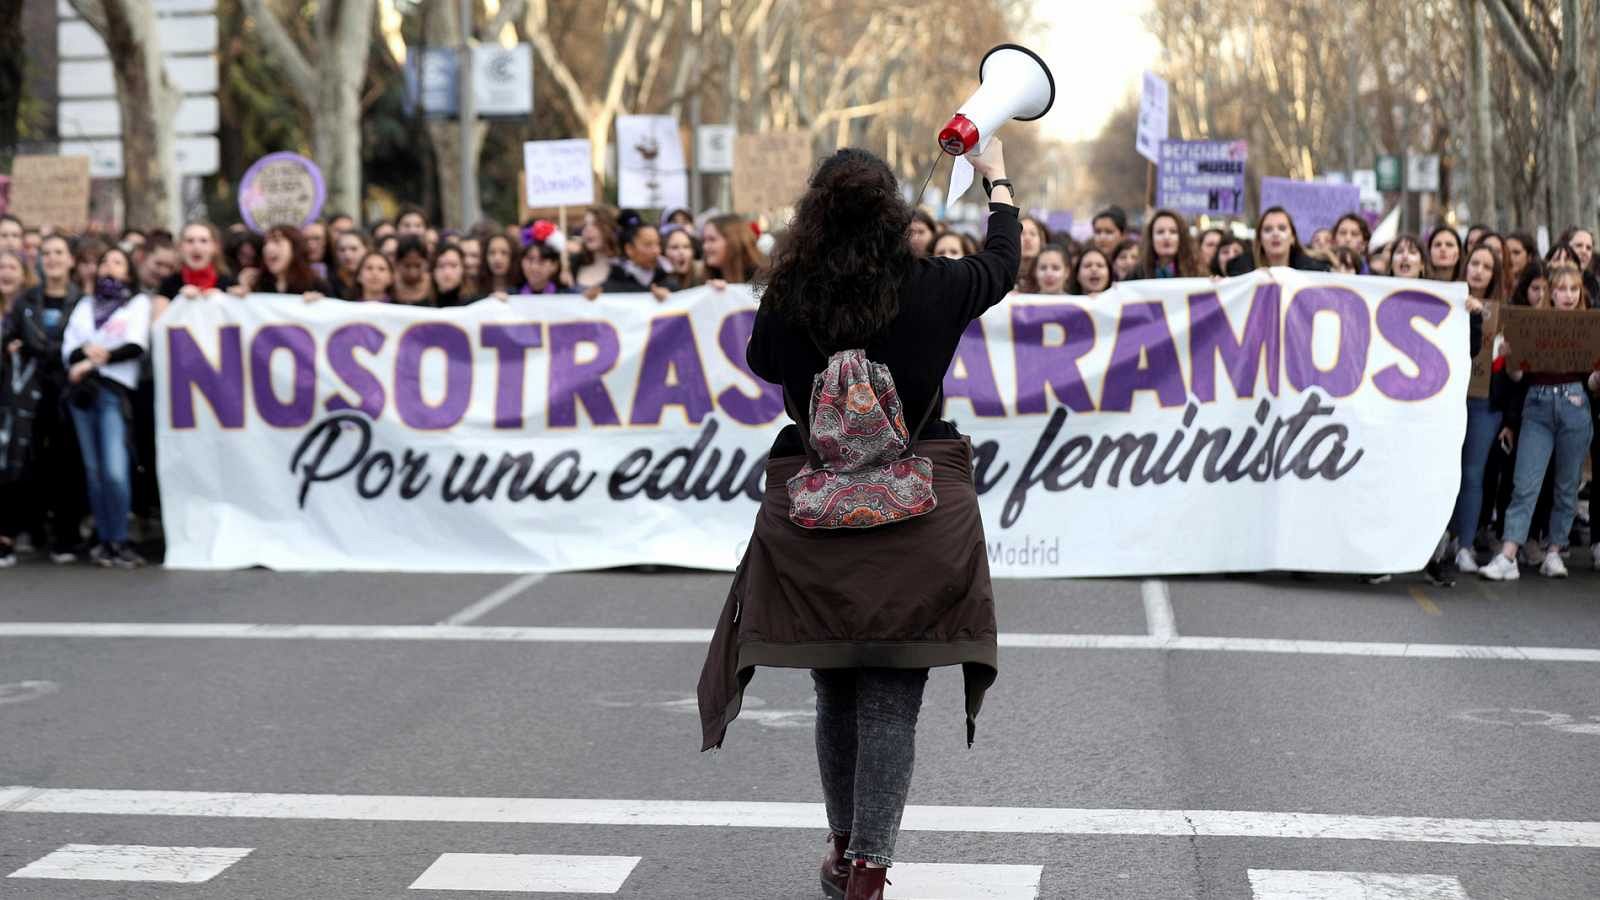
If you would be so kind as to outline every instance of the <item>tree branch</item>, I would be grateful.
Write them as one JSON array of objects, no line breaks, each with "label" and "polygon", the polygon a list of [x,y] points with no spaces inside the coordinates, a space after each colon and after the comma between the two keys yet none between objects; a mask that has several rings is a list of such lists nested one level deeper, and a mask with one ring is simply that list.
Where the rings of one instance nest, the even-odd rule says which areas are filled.
[{"label": "tree branch", "polygon": [[1486,9],[1510,54],[1530,77],[1543,87],[1548,86],[1554,75],[1541,53],[1535,48],[1532,36],[1527,30],[1526,23],[1512,6],[1509,0],[1483,0]]},{"label": "tree branch", "polygon": [[550,71],[558,84],[566,95],[573,114],[579,122],[590,119],[592,103],[579,84],[571,69],[562,58],[548,31],[548,0],[534,0],[528,7],[526,26],[527,36],[536,53]]},{"label": "tree branch", "polygon": [[493,20],[485,24],[484,29],[479,32],[479,40],[486,42],[497,41],[500,34],[506,26],[522,16],[526,6],[526,0],[503,0],[499,10]]},{"label": "tree branch", "polygon": [[315,71],[276,15],[266,5],[265,0],[242,0],[246,12],[251,17],[268,53],[285,72],[293,88],[307,107],[313,108],[317,105],[318,87]]},{"label": "tree branch", "polygon": [[108,27],[108,21],[104,8],[99,0],[69,0],[70,4],[87,23],[94,29],[97,34],[104,34]]}]

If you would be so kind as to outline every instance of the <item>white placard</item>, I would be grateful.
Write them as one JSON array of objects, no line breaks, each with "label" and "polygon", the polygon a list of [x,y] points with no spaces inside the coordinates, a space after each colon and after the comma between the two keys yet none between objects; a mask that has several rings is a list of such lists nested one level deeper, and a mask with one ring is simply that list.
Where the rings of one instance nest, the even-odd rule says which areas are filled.
[{"label": "white placard", "polygon": [[533,111],[534,97],[534,73],[532,44],[522,43],[507,49],[496,44],[480,44],[473,47],[475,101],[477,114],[481,116],[526,115]]},{"label": "white placard", "polygon": [[[178,13],[201,13],[215,11],[218,0],[152,0],[153,9],[159,16]],[[62,19],[79,19],[77,11],[68,0],[58,0],[58,17]]]},{"label": "white placard", "polygon": [[[121,136],[121,114],[119,101],[114,100],[63,100],[57,105],[58,130],[62,140]],[[214,134],[219,127],[220,111],[218,100],[214,95],[183,98],[178,107],[173,127],[176,133],[196,135]]]},{"label": "white placard", "polygon": [[700,172],[711,174],[731,174],[734,167],[734,151],[737,134],[735,125],[700,125],[696,133],[696,163]]},{"label": "white placard", "polygon": [[591,142],[585,139],[524,142],[525,202],[532,209],[566,206],[586,206],[595,203],[594,177]]},{"label": "white placard", "polygon": [[[112,62],[108,59],[84,59],[80,60],[62,60],[58,66],[58,92],[60,97],[66,99],[108,98],[117,96]],[[219,69],[217,57],[213,55],[167,56],[163,63],[173,85],[185,95],[205,95],[217,93],[219,85]]]},{"label": "white placard", "polygon": [[1136,142],[1137,152],[1153,163],[1159,163],[1159,146],[1169,135],[1168,84],[1153,72],[1145,71],[1143,76]]},{"label": "white placard", "polygon": [[[158,20],[162,53],[180,54],[211,53],[218,49],[218,26],[216,17],[210,14],[190,16],[163,16]],[[58,54],[61,59],[92,58],[108,58],[110,54],[101,38],[88,23],[80,20],[58,22]]]},{"label": "white placard", "polygon": [[1438,155],[1411,155],[1407,157],[1407,167],[1406,190],[1416,192],[1437,192],[1440,187],[1440,159]]},{"label": "white placard", "polygon": [[[678,292],[662,305],[642,294],[488,300],[451,310],[271,297],[177,301],[154,332],[161,491],[170,567],[480,571],[557,571],[655,563],[731,571],[747,543],[762,487],[763,459],[784,419],[781,392],[750,374],[744,355],[756,307],[748,286]],[[1271,270],[1227,280],[1173,279],[1122,282],[1098,297],[1010,296],[969,327],[944,384],[948,417],[971,435],[990,567],[1000,577],[1114,576],[1273,570],[1373,573],[1419,570],[1444,530],[1457,494],[1469,366],[1465,284]],[[1152,541],[1151,523],[1182,539]]]},{"label": "white placard", "polygon": [[618,116],[616,124],[618,154],[618,202],[621,206],[653,209],[688,206],[687,170],[677,120],[671,116],[653,115]]},{"label": "white placard", "polygon": [[[179,174],[200,176],[216,174],[220,169],[220,140],[214,135],[181,136],[176,139],[175,152]],[[87,155],[91,161],[91,175],[96,178],[120,178],[124,173],[123,150],[121,140],[108,139],[88,141],[63,141],[60,145],[61,155]]]}]

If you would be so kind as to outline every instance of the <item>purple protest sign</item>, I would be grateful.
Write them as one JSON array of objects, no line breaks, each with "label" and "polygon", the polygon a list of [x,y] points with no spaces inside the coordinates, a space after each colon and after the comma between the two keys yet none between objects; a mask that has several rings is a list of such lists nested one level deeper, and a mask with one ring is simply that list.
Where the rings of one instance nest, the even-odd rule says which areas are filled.
[{"label": "purple protest sign", "polygon": [[1234,216],[1243,213],[1246,169],[1247,141],[1169,141],[1161,143],[1157,206],[1184,213]]},{"label": "purple protest sign", "polygon": [[291,152],[278,152],[262,157],[249,167],[239,184],[239,209],[244,223],[257,233],[263,233],[275,226],[286,225],[301,228],[313,221],[320,215],[326,199],[326,186],[320,169],[310,160]]},{"label": "purple protest sign", "polygon": [[1264,210],[1276,206],[1281,206],[1287,211],[1302,242],[1309,242],[1312,233],[1319,229],[1333,227],[1342,215],[1358,211],[1360,206],[1360,189],[1358,185],[1346,183],[1309,182],[1265,176],[1261,183],[1260,208]]}]

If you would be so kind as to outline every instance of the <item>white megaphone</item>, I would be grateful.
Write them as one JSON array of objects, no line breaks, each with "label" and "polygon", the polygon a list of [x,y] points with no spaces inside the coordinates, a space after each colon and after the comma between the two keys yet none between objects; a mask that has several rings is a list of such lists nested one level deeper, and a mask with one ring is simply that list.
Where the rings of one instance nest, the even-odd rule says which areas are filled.
[{"label": "white megaphone", "polygon": [[961,107],[938,134],[939,145],[944,152],[957,157],[946,202],[949,207],[970,187],[974,173],[965,155],[975,150],[981,152],[1006,120],[1033,121],[1045,115],[1053,105],[1055,90],[1053,77],[1047,65],[1036,53],[1020,45],[1000,44],[988,51],[980,64],[980,87]]}]

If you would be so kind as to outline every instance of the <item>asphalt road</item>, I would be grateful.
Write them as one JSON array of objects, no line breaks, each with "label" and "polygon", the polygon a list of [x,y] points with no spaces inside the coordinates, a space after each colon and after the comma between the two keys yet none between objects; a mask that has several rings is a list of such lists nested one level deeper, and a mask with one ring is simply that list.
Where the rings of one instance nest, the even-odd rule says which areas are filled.
[{"label": "asphalt road", "polygon": [[[729,576],[678,572],[516,576],[111,572],[33,564],[0,573],[0,898],[402,898],[595,896],[578,888],[636,898],[812,898],[824,828],[813,756],[810,682],[805,672],[761,670],[723,751],[700,755],[693,695],[704,650],[694,632],[714,623]],[[964,746],[958,674],[933,674],[919,732],[918,767],[891,898],[954,898],[1598,898],[1600,886],[1600,575],[1575,566],[1573,579],[1437,589],[1411,576],[1377,587],[1335,577],[997,582],[1003,642],[1000,680],[988,697],[974,748]],[[519,866],[521,891],[440,889],[494,886],[495,865]],[[209,870],[170,848],[234,848]],[[968,876],[1013,882],[985,893],[966,886]],[[1314,887],[1319,878],[1353,886],[1346,895]],[[445,854],[517,854],[521,861]],[[342,630],[240,626],[351,626]]]}]

